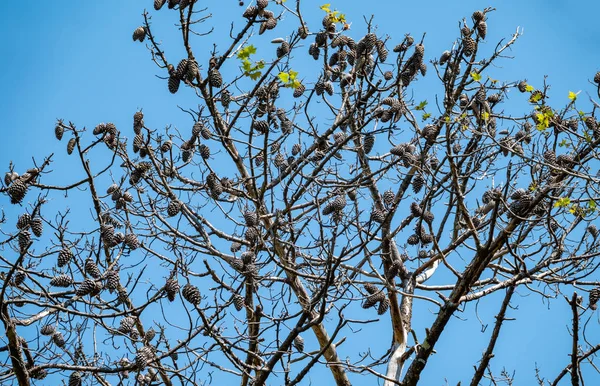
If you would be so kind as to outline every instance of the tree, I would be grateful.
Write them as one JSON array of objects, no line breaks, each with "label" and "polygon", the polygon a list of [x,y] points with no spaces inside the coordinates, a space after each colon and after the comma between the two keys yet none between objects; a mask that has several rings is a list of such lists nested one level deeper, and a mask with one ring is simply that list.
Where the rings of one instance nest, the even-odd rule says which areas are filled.
[{"label": "tree", "polygon": [[[600,346],[580,328],[580,317],[593,311],[600,292],[594,279],[598,252],[597,207],[599,127],[595,117],[596,102],[570,93],[559,106],[550,106],[548,84],[537,87],[523,80],[500,81],[488,76],[520,36],[518,31],[485,54],[486,23],[493,20],[493,9],[485,8],[460,23],[455,43],[443,53],[425,53],[425,38],[377,34],[372,19],[353,29],[343,13],[323,4],[321,25],[309,24],[310,3],[259,0],[236,16],[229,41],[208,51],[210,14],[196,2],[155,0],[155,12],[170,12],[177,17],[185,58],[176,57],[155,32],[150,12],[146,12],[132,39],[146,44],[168,91],[193,95],[196,106],[181,109],[194,121],[184,130],[151,127],[143,122],[154,112],[134,111],[132,130],[101,122],[90,132],[76,123],[59,120],[53,130],[75,160],[71,170],[52,171],[53,155],[37,158],[27,168],[10,164],[1,191],[9,202],[22,208],[19,218],[4,218],[3,284],[0,294],[1,317],[6,333],[1,350],[8,353],[0,376],[3,382],[24,385],[46,377],[67,380],[69,385],[134,383],[143,384],[206,384],[234,379],[242,385],[299,384],[312,372],[328,371],[328,384],[349,385],[355,376],[362,383],[417,385],[439,340],[458,311],[476,302],[501,303],[488,345],[468,382],[477,386],[483,379],[511,383],[510,375],[494,373],[489,367],[515,292],[524,291],[556,299],[568,294],[572,340],[571,360],[562,371],[539,375],[556,384],[568,374],[577,385]],[[413,93],[424,76],[437,78],[440,89],[425,101],[414,100]],[[353,339],[351,333],[387,322],[392,326],[373,341]],[[433,308],[433,323],[415,327],[412,310],[421,302]],[[70,196],[86,195],[89,212],[71,212]],[[275,45],[261,44],[260,36],[273,31],[287,37],[268,36]],[[59,173],[71,179],[68,183],[55,183]],[[586,302],[573,289],[590,292]],[[506,99],[515,90],[516,107]],[[359,349],[344,350],[348,339]]]}]

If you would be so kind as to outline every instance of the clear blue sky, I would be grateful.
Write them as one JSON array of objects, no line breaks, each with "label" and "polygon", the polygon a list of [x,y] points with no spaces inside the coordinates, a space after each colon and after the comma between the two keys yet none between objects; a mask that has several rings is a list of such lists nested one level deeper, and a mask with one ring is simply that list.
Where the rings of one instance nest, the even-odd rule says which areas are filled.
[{"label": "clear blue sky", "polygon": [[[174,25],[174,14],[166,10],[154,12],[151,1],[126,1],[108,0],[71,2],[37,1],[26,7],[15,1],[0,1],[0,35],[3,41],[0,80],[2,95],[0,128],[4,141],[0,165],[6,168],[12,159],[19,170],[31,167],[32,154],[39,158],[52,152],[56,154],[53,169],[59,170],[70,162],[64,150],[65,142],[56,142],[53,133],[54,123],[57,117],[91,129],[100,122],[113,122],[119,127],[130,127],[133,113],[143,107],[147,123],[157,128],[172,124],[179,127],[190,126],[190,118],[177,107],[196,107],[197,101],[189,89],[172,96],[168,91],[166,81],[156,77],[159,73],[144,45],[132,42],[131,33],[141,23],[144,6],[151,10],[155,27],[166,49],[176,50],[171,57],[183,57]],[[426,60],[430,60],[449,48],[457,35],[458,21],[485,5],[498,8],[488,18],[488,50],[501,38],[509,38],[519,25],[524,33],[510,53],[515,59],[501,61],[501,67],[489,73],[502,80],[528,79],[531,84],[541,86],[544,75],[549,75],[551,103],[565,99],[568,91],[592,90],[588,82],[600,68],[600,3],[592,1],[484,1],[406,1],[331,1],[332,7],[343,11],[352,23],[351,35],[357,39],[365,33],[364,17],[373,14],[378,34],[390,34],[392,42],[398,42],[406,32],[418,38],[426,31]],[[568,309],[563,299],[546,304],[537,294],[518,299],[519,313],[510,309],[508,316],[519,316],[518,322],[508,322],[501,334],[502,339],[491,365],[497,373],[504,365],[509,373],[516,371],[518,385],[531,385],[534,381],[534,364],[538,363],[543,375],[551,379],[569,362]],[[501,295],[482,303],[478,311],[488,328],[484,334],[474,312],[474,304],[469,305],[465,313],[451,322],[423,376],[422,384],[440,386],[469,380],[494,322],[493,317],[501,302]],[[213,37],[204,39],[206,50],[211,50],[210,40],[221,42],[228,29],[233,14],[238,15],[244,10],[233,0],[223,0],[218,2],[201,2],[212,8],[217,29]],[[433,319],[432,310],[426,303],[415,306],[413,327],[423,329]],[[317,9],[321,2],[307,0],[302,6],[314,30],[319,25],[323,12]],[[389,341],[389,322],[383,321],[371,331],[387,345]],[[0,205],[10,218],[14,218],[15,209],[4,196]],[[341,353],[352,352],[351,338]],[[588,384],[600,383],[600,377],[588,378]],[[323,384],[321,379],[313,375],[312,384]],[[66,176],[56,176],[54,181],[69,180]],[[591,324],[596,324],[598,316],[593,314]]]}]

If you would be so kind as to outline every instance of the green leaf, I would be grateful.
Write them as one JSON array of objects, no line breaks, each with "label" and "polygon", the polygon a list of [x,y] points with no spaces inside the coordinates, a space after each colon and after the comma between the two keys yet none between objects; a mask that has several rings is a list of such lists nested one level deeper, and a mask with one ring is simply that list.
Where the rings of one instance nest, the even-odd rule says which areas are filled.
[{"label": "green leaf", "polygon": [[291,70],[287,73],[289,74],[289,79],[292,81],[296,79],[298,74],[298,72]]},{"label": "green leaf", "polygon": [[577,99],[577,95],[581,92],[574,93],[576,92],[569,91],[568,97],[571,101],[575,101]]},{"label": "green leaf", "polygon": [[554,203],[554,207],[557,208],[563,208],[569,206],[571,202],[569,197],[562,197],[564,198],[560,198]]},{"label": "green leaf", "polygon": [[423,110],[428,103],[427,100],[423,100],[425,101],[421,101],[415,108],[417,110]]},{"label": "green leaf", "polygon": [[532,103],[536,103],[540,101],[542,98],[542,94],[541,92],[539,93],[533,93],[530,98],[530,102]]},{"label": "green leaf", "polygon": [[471,72],[470,74],[474,81],[479,82],[482,78],[481,74],[480,74],[476,72]]},{"label": "green leaf", "polygon": [[330,13],[330,8],[331,4],[329,3],[327,3],[322,5],[321,4],[320,9],[328,13]]},{"label": "green leaf", "polygon": [[252,80],[258,80],[262,75],[263,74],[259,71],[255,71],[257,72],[250,73],[249,76]]},{"label": "green leaf", "polygon": [[558,144],[560,148],[561,147],[570,147],[570,141],[566,140],[568,139],[564,139]]},{"label": "green leaf", "polygon": [[429,113],[425,113],[424,115],[423,113],[422,120],[425,121],[431,117],[431,114]]},{"label": "green leaf", "polygon": [[528,84],[527,84],[525,88],[526,91],[528,92],[532,92],[536,89],[534,87]]},{"label": "green leaf", "polygon": [[256,53],[257,51],[255,46],[253,45],[248,45],[238,51],[237,56],[240,59],[245,59],[249,58],[249,56]]},{"label": "green leaf", "polygon": [[290,74],[285,72],[280,72],[278,75],[278,77],[282,83],[283,83],[287,84],[290,80]]},{"label": "green leaf", "polygon": [[538,187],[536,182],[531,182],[531,184],[530,184],[528,189],[530,190],[528,191],[534,192]]},{"label": "green leaf", "polygon": [[588,208],[592,210],[592,211],[596,209],[597,205],[595,201],[591,199],[588,203]]}]

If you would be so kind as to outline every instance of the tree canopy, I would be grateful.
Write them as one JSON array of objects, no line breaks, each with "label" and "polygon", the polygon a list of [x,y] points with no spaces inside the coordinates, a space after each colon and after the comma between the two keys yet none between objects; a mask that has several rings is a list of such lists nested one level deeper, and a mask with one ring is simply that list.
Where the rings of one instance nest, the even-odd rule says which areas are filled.
[{"label": "tree canopy", "polygon": [[[458,22],[452,43],[441,53],[426,50],[431,35],[396,35],[377,29],[377,16],[353,21],[331,4],[259,0],[232,14],[229,36],[216,38],[211,25],[214,9],[192,0],[156,0],[131,31],[136,50],[147,50],[149,60],[137,66],[154,67],[163,92],[186,96],[187,105],[178,107],[190,123],[184,127],[154,125],[159,111],[132,110],[129,128],[109,122],[71,122],[67,116],[53,124],[55,141],[27,165],[8,164],[2,184],[3,205],[19,208],[2,217],[0,316],[5,330],[0,349],[4,354],[0,375],[3,384],[57,383],[114,385],[121,384],[307,384],[314,373],[326,384],[417,385],[424,373],[440,371],[430,364],[431,355],[460,355],[461,350],[438,353],[439,341],[449,334],[450,325],[468,310],[479,319],[479,307],[488,307],[495,316],[480,326],[490,331],[465,384],[511,384],[518,379],[493,361],[499,342],[511,340],[506,324],[523,322],[517,294],[568,305],[564,319],[571,342],[563,367],[535,372],[540,384],[581,383],[599,378],[593,360],[600,345],[592,333],[600,290],[597,278],[600,127],[596,120],[600,86],[600,73],[590,74],[589,94],[574,91],[551,100],[549,80],[495,79],[494,68],[514,59],[508,55],[522,33],[517,27],[499,42],[487,41],[488,24],[494,26],[494,8],[476,10]],[[174,27],[181,36],[177,47],[164,44],[159,30]],[[151,18],[158,12],[171,12],[175,26],[160,26]],[[54,169],[57,151],[68,153],[71,163]],[[436,89],[421,90],[427,77]]]}]

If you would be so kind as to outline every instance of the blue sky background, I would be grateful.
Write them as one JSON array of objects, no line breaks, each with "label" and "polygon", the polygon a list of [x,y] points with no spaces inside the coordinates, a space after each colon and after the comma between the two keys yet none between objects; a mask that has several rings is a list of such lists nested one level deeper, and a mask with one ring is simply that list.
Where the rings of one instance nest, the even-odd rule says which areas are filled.
[{"label": "blue sky background", "polygon": [[[154,12],[151,1],[110,1],[62,2],[36,1],[26,8],[18,2],[0,1],[0,33],[3,49],[0,71],[2,98],[0,105],[0,128],[4,142],[0,163],[6,169],[11,159],[20,171],[32,167],[31,158],[55,153],[53,170],[63,170],[71,162],[64,149],[67,141],[59,142],[54,139],[53,128],[57,117],[91,129],[100,122],[113,122],[119,127],[130,127],[133,113],[143,107],[146,125],[158,128],[171,124],[177,127],[191,128],[191,118],[178,109],[197,106],[196,98],[187,87],[175,95],[169,93],[164,79],[155,76],[164,76],[152,62],[144,45],[132,42],[131,33],[142,21],[141,13],[146,6],[152,12],[155,31],[171,58],[182,58],[184,53],[179,43],[180,35],[174,27],[175,13],[167,11]],[[418,38],[427,31],[425,60],[430,60],[449,48],[457,35],[458,21],[484,6],[495,6],[497,10],[488,16],[487,51],[500,39],[509,38],[519,25],[525,32],[510,52],[514,60],[505,59],[488,74],[500,80],[528,79],[531,84],[540,87],[546,74],[551,85],[550,104],[563,105],[568,91],[593,90],[589,82],[600,66],[600,26],[596,18],[600,13],[600,3],[591,1],[510,1],[434,1],[412,2],[381,1],[332,1],[332,7],[341,10],[353,24],[350,35],[357,40],[365,33],[364,15],[374,14],[378,34],[390,34],[390,50],[407,32]],[[506,323],[492,365],[496,373],[504,366],[509,373],[516,372],[517,385],[533,385],[535,362],[540,367],[542,375],[553,379],[569,361],[570,339],[567,329],[570,322],[569,308],[563,298],[547,303],[538,295],[519,289],[514,304],[520,311],[509,310],[508,317],[519,315],[519,321]],[[504,293],[481,304],[478,310],[482,319],[489,326],[484,334],[474,314],[475,304],[469,304],[465,313],[451,322],[423,376],[422,385],[455,385],[460,379],[465,383],[472,377],[473,367],[485,346]],[[242,9],[235,0],[224,0],[217,2],[206,2],[214,16],[215,34],[202,40],[207,51],[212,48],[211,41],[223,42],[232,19],[241,24]],[[433,306],[420,302],[415,306],[413,328],[424,329],[433,319]],[[317,7],[323,2],[307,0],[302,5],[312,30],[318,27],[323,14]],[[416,100],[430,98],[437,82],[430,76],[418,82]],[[372,329],[375,337],[389,343],[389,321],[384,320]],[[8,197],[0,197],[0,206],[11,219],[18,210],[9,204]],[[588,328],[597,330],[591,337],[600,338],[597,332],[598,315],[593,314]],[[71,181],[71,175],[52,175],[52,182]],[[587,384],[600,383],[600,377],[591,374]],[[313,373],[312,384],[322,384],[323,379]],[[343,349],[352,352],[352,339],[348,340]],[[266,41],[278,36],[266,34],[259,39]],[[300,67],[300,75],[311,71]]]}]

